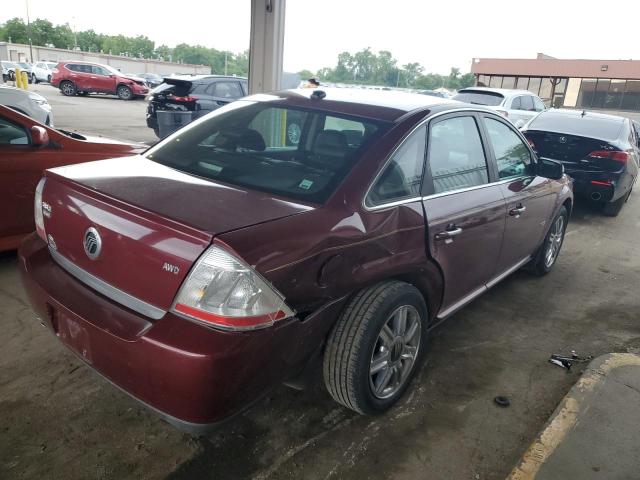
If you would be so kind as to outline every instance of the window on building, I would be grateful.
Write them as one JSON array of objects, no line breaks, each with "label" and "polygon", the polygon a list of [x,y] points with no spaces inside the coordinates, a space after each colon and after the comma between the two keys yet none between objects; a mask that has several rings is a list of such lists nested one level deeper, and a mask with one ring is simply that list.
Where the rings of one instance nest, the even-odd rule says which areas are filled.
[{"label": "window on building", "polygon": [[536,95],[538,95],[540,90],[541,80],[539,77],[531,77],[529,83],[529,84],[527,89],[531,92]]},{"label": "window on building", "polygon": [[538,96],[543,100],[545,104],[550,104],[551,100],[552,84],[553,79],[549,78],[542,78]]},{"label": "window on building", "polygon": [[629,80],[626,82],[625,91],[622,100],[621,104],[621,108],[625,110],[640,110],[640,80]]},{"label": "window on building", "polygon": [[597,79],[582,79],[580,90],[576,106],[579,108],[591,108],[593,103],[596,87]]},{"label": "window on building", "polygon": [[502,82],[502,77],[500,76],[491,76],[489,86],[493,88],[501,88]]},{"label": "window on building", "polygon": [[478,75],[477,82],[477,86],[482,86],[487,87],[489,84],[489,76],[487,75]]},{"label": "window on building", "polygon": [[610,85],[611,82],[610,79],[598,79],[597,82],[592,104],[592,108],[604,108],[604,106]]},{"label": "window on building", "polygon": [[609,90],[605,98],[604,104],[604,108],[611,109],[617,109],[621,108],[621,106],[625,90],[626,80],[612,79],[610,85]]},{"label": "window on building", "polygon": [[559,79],[555,79],[556,83],[551,104],[551,106],[557,108],[561,108],[564,102],[566,89],[567,87],[568,79],[564,78]]},{"label": "window on building", "polygon": [[517,80],[516,85],[516,89],[527,90],[529,81],[529,77],[518,77]]},{"label": "window on building", "polygon": [[514,89],[515,87],[515,81],[516,81],[515,77],[504,76],[502,82],[502,88],[510,89]]}]

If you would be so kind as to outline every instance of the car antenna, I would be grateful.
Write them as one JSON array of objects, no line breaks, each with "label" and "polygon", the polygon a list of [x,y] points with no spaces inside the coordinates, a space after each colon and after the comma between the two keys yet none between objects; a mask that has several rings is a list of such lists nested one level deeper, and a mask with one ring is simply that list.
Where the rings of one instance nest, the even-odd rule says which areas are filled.
[{"label": "car antenna", "polygon": [[310,97],[311,99],[315,99],[320,100],[325,98],[326,96],[326,92],[322,91],[324,90],[314,90]]},{"label": "car antenna", "polygon": [[586,116],[587,113],[586,110],[583,109],[582,113],[581,114],[582,117]]}]

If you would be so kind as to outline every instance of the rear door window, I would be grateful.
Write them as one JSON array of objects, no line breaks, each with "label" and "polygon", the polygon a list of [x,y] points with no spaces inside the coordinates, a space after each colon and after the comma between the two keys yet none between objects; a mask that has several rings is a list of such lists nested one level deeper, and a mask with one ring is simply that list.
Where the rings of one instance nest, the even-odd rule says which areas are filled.
[{"label": "rear door window", "polygon": [[511,105],[511,109],[518,110],[522,110],[522,106],[521,101],[522,97],[517,97],[513,99]]},{"label": "rear door window", "polygon": [[211,87],[210,91],[212,96],[221,98],[226,99],[234,99],[241,98],[244,94],[240,86],[239,82],[234,81],[228,82],[221,81],[219,82],[215,82]]},{"label": "rear door window", "polygon": [[534,106],[533,99],[534,97],[530,95],[526,95],[521,97],[521,110],[532,111],[534,111]]},{"label": "rear door window", "polygon": [[0,117],[0,148],[5,146],[16,145],[29,145],[29,137],[26,129],[12,122],[5,118]]},{"label": "rear door window", "polygon": [[499,177],[501,179],[523,176],[531,173],[531,156],[528,148],[519,136],[507,125],[497,120],[488,117],[484,117],[485,124],[497,164]]},{"label": "rear door window", "polygon": [[543,102],[537,97],[531,97],[533,101],[534,105],[533,111],[534,110],[538,112],[544,111],[546,107],[545,106]]},{"label": "rear door window", "polygon": [[475,118],[471,116],[461,116],[441,120],[431,126],[428,143],[428,161],[434,193],[442,193],[486,184],[489,180],[487,164],[478,127]]},{"label": "rear door window", "polygon": [[378,177],[369,192],[366,199],[365,204],[370,207],[378,206],[405,199],[420,197],[425,155],[426,127],[422,127],[408,138],[404,142],[392,155],[384,169]]}]

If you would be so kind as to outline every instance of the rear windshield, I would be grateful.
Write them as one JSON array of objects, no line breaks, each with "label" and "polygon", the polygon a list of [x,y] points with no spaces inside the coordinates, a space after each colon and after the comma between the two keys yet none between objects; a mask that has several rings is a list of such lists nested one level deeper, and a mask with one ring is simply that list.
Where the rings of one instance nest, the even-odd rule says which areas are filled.
[{"label": "rear windshield", "polygon": [[151,94],[157,94],[162,93],[167,94],[172,93],[178,96],[185,96],[189,94],[193,89],[193,83],[189,81],[180,81],[170,80],[171,83],[167,83],[165,79],[165,81],[151,91]]},{"label": "rear windshield", "polygon": [[462,91],[453,97],[453,99],[463,102],[473,104],[489,106],[497,106],[501,104],[504,99],[503,95],[495,92],[473,91]]},{"label": "rear windshield", "polygon": [[373,140],[389,128],[387,124],[354,117],[337,115],[315,110],[297,109],[273,105],[268,102],[254,102],[241,100],[220,108],[201,121],[193,124],[149,151],[148,158],[181,171],[221,182],[315,203],[324,203],[334,191]]},{"label": "rear windshield", "polygon": [[551,112],[541,114],[537,117],[528,125],[527,130],[532,130],[552,132],[599,139],[610,141],[618,139],[624,126],[624,119],[620,119],[604,117],[588,113],[582,117],[579,112],[566,114]]}]

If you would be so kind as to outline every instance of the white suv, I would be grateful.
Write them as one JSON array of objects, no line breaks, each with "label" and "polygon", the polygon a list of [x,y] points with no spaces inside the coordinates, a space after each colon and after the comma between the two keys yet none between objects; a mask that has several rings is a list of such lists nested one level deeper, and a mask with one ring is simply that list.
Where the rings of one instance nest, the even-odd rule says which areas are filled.
[{"label": "white suv", "polygon": [[54,69],[57,64],[56,62],[38,62],[33,64],[31,73],[32,81],[33,83],[44,82],[50,82],[53,74],[52,70]]},{"label": "white suv", "polygon": [[46,125],[53,126],[53,120],[51,107],[47,100],[39,94],[14,87],[4,85],[0,85],[0,105],[4,105],[22,113]]},{"label": "white suv", "polygon": [[453,98],[454,100],[477,105],[484,105],[494,110],[510,120],[517,128],[521,127],[540,112],[546,110],[544,103],[539,97],[526,90],[516,90],[495,88],[479,87],[462,88]]}]

